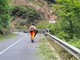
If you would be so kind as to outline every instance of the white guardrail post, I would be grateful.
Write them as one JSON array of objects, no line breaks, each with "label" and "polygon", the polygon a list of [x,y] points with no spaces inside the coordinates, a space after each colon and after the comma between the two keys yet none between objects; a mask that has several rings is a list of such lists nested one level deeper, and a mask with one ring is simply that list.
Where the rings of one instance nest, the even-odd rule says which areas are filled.
[{"label": "white guardrail post", "polygon": [[66,42],[65,42],[62,40],[52,35],[48,32],[49,33],[45,33],[46,35],[52,38],[52,40],[56,42],[57,43],[66,50],[75,57],[79,60],[80,60],[80,49],[77,48],[71,45]]}]

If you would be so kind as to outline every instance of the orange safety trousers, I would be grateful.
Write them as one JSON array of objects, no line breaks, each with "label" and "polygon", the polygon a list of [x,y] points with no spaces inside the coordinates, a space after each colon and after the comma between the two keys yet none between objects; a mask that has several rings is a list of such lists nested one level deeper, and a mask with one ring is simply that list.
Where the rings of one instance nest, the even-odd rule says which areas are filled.
[{"label": "orange safety trousers", "polygon": [[35,34],[35,32],[34,31],[30,31],[31,36],[31,40],[34,40]]}]

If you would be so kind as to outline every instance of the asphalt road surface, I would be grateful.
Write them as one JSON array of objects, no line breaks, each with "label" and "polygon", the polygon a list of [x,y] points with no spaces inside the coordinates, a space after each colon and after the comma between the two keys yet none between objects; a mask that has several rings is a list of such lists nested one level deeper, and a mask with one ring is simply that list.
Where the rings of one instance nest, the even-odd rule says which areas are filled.
[{"label": "asphalt road surface", "polygon": [[37,34],[37,36],[35,38],[35,42],[33,43],[31,43],[30,38],[30,34],[28,33],[23,33],[19,32],[19,34],[17,31],[18,36],[15,37],[10,39],[6,40],[0,42],[0,60],[40,60],[40,57],[36,55],[37,49],[38,44],[39,46],[39,40],[43,37],[41,35]]}]

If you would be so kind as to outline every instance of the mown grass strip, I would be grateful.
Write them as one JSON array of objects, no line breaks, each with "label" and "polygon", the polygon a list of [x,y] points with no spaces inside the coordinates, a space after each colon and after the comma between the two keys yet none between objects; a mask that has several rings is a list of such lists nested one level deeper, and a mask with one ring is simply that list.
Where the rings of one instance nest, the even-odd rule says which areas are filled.
[{"label": "mown grass strip", "polygon": [[80,49],[80,39],[73,39],[69,41],[68,42],[68,43]]},{"label": "mown grass strip", "polygon": [[52,45],[55,49],[56,51],[59,55],[61,59],[62,60],[78,60],[72,55],[59,45],[53,41],[49,38],[48,39],[48,40]]},{"label": "mown grass strip", "polygon": [[37,56],[38,54],[41,58],[41,60],[58,60],[54,53],[48,45],[46,39],[47,38],[42,38],[44,39],[40,40],[40,44],[38,48],[38,51]]},{"label": "mown grass strip", "polygon": [[8,39],[16,36],[16,34],[12,33],[10,33],[10,34],[6,36],[0,35],[0,41],[7,40]]}]

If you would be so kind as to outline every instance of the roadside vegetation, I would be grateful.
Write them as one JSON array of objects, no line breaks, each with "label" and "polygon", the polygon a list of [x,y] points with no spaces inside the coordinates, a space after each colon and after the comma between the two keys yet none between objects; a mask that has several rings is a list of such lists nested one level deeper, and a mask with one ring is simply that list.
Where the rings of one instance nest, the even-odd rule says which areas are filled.
[{"label": "roadside vegetation", "polygon": [[58,54],[59,54],[60,60],[78,60],[68,52],[63,48],[59,45],[57,44],[49,38],[48,37],[48,42],[53,46]]},{"label": "roadside vegetation", "polygon": [[[55,24],[51,24],[47,22],[49,21],[41,21],[40,24],[39,22],[37,26],[40,28],[49,28],[50,29],[50,33],[65,41],[74,46],[80,49],[80,30],[79,32],[80,28],[80,1],[78,0],[74,1],[76,0],[63,0],[65,1],[61,0],[57,0],[56,2],[58,2],[56,4],[50,3],[50,5],[49,3],[50,7],[54,7],[55,9],[55,11],[53,11],[53,15],[54,14],[59,18],[56,19],[56,23]],[[54,48],[55,46],[56,52],[57,50],[60,55],[61,58],[62,56],[62,60],[78,60],[70,54],[61,47],[59,46],[56,45],[58,44],[52,43],[52,40],[51,42],[53,46]]]},{"label": "roadside vegetation", "polygon": [[56,2],[58,3],[54,4],[49,4],[53,7],[55,7],[55,11],[53,11],[53,15],[54,14],[59,17],[56,19],[56,23],[54,24],[49,24],[49,23],[45,21],[46,22],[40,22],[38,26],[39,28],[40,26],[40,29],[42,24],[42,28],[48,28],[50,29],[50,33],[65,41],[73,45],[74,46],[78,47],[79,49],[80,47],[79,43],[80,45],[80,30],[79,32],[80,28],[80,4],[79,0],[75,1],[76,0],[68,0],[62,1],[64,0],[57,0]]},{"label": "roadside vegetation", "polygon": [[10,0],[0,0],[0,34],[5,35],[9,28],[10,20],[10,8],[11,10]]},{"label": "roadside vegetation", "polygon": [[[50,33],[67,42],[73,45],[74,46],[78,47],[80,50],[80,1],[78,0],[74,1],[76,0],[47,0],[45,1],[49,2],[49,8],[52,7],[53,7],[56,9],[51,13],[57,16],[58,18],[56,19],[56,23],[54,24],[49,24],[48,20],[42,19],[46,16],[43,15],[47,15],[45,9],[44,12],[45,10],[44,14],[40,11],[36,10],[33,6],[28,6],[20,5],[16,6],[16,5],[14,6],[10,4],[11,0],[0,0],[0,40],[3,40],[13,36],[15,35],[10,32],[10,28],[12,28],[12,23],[15,27],[13,28],[24,29],[26,30],[28,25],[28,24],[33,23],[35,23],[37,27],[37,28],[44,29],[48,28],[50,29]],[[46,49],[46,45],[44,48],[42,46],[41,49]],[[44,5],[40,4],[38,4],[42,6]],[[30,1],[32,0],[27,0]],[[45,57],[47,57],[46,55]],[[53,58],[52,56],[51,58]],[[54,3],[56,4],[53,4]],[[47,53],[47,50],[46,51]]]},{"label": "roadside vegetation", "polygon": [[12,37],[16,36],[16,34],[11,33],[10,30],[11,18],[10,14],[11,16],[12,6],[10,3],[10,0],[0,0],[0,41],[5,40]]},{"label": "roadside vegetation", "polygon": [[15,35],[17,34],[11,33],[10,34],[6,36],[0,35],[0,41],[6,40],[14,37],[18,35]]},{"label": "roadside vegetation", "polygon": [[79,17],[80,13],[80,1],[78,0],[77,1],[73,0],[64,0],[66,1],[61,0],[57,0],[58,4],[53,4],[51,5],[57,9],[53,12],[53,13],[57,15],[58,17],[57,22],[53,25],[51,29],[51,33],[55,35],[61,39],[66,40],[64,41],[68,42],[73,45],[79,48],[80,48],[79,43],[80,45],[80,39],[79,41],[80,37],[80,30],[79,32],[80,28],[80,15]]},{"label": "roadside vegetation", "polygon": [[29,7],[21,6],[14,6],[12,13],[12,15],[14,18],[17,17],[25,20],[26,21],[21,20],[23,21],[20,20],[20,25],[25,25],[26,23],[26,25],[30,23],[34,23],[35,22],[36,23],[40,20],[42,20],[41,17],[40,13],[33,7]]},{"label": "roadside vegetation", "polygon": [[[29,6],[19,5],[12,5],[11,0],[0,0],[0,4],[1,2],[0,7],[0,13],[1,11],[0,16],[0,37],[1,39],[6,36],[11,34],[12,32],[9,31],[12,29],[18,29],[27,30],[28,26],[28,24],[32,23],[36,24],[38,22],[42,20],[42,16],[41,18],[42,14],[37,11],[33,6]],[[27,2],[26,1],[26,3],[27,3]]]},{"label": "roadside vegetation", "polygon": [[50,49],[49,45],[44,42],[47,42],[46,38],[43,38],[40,42],[40,44],[38,48],[38,52],[37,55],[41,57],[41,60],[58,60],[58,58],[56,57],[54,52]]}]

